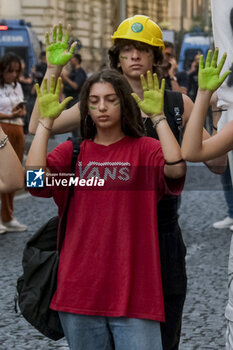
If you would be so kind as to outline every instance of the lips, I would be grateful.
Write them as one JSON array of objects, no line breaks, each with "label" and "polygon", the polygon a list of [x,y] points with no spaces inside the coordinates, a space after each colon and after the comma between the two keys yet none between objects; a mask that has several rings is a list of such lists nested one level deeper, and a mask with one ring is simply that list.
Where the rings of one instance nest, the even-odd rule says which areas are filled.
[{"label": "lips", "polygon": [[99,117],[98,115],[98,120],[101,121],[106,121],[110,118],[109,117],[108,115],[100,115]]},{"label": "lips", "polygon": [[130,66],[130,68],[135,69],[140,69],[142,66],[139,64],[134,64]]}]

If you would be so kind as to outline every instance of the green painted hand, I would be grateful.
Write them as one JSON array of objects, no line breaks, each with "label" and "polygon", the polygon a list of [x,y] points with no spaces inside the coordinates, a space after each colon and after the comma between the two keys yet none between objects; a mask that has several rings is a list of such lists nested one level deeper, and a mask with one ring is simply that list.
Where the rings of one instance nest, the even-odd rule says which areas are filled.
[{"label": "green painted hand", "polygon": [[149,116],[152,115],[159,115],[163,114],[164,104],[164,95],[165,83],[165,79],[162,79],[161,87],[159,87],[159,83],[158,79],[157,74],[154,73],[152,78],[152,74],[149,70],[147,73],[147,82],[143,74],[140,76],[141,80],[142,87],[144,92],[144,100],[141,100],[139,96],[134,93],[130,94],[133,96],[139,107],[143,112]]},{"label": "green painted hand", "polygon": [[53,37],[53,41],[54,42],[50,43],[48,32],[45,37],[46,41],[46,46],[47,60],[49,64],[56,65],[65,65],[72,56],[74,49],[78,42],[74,42],[71,46],[69,50],[69,47],[68,42],[71,30],[71,26],[69,25],[68,25],[64,41],[62,41],[63,35],[63,31],[61,23],[60,22],[58,26],[54,26],[52,35]]},{"label": "green painted hand", "polygon": [[217,66],[218,54],[218,49],[215,49],[215,50],[211,60],[211,56],[212,52],[213,51],[209,50],[206,59],[205,66],[204,63],[204,59],[202,54],[200,57],[199,63],[198,80],[199,88],[202,90],[208,90],[213,91],[219,88],[226,78],[231,72],[232,71],[228,71],[224,73],[221,77],[219,76],[225,62],[226,58],[226,53],[224,54],[223,55],[218,65]]},{"label": "green painted hand", "polygon": [[57,85],[55,83],[55,76],[52,76],[49,91],[48,88],[48,84],[47,79],[44,79],[42,86],[42,93],[37,83],[35,86],[38,99],[38,105],[40,114],[42,118],[57,118],[65,108],[68,102],[74,98],[70,97],[67,97],[63,102],[59,103],[59,97],[61,89],[62,82],[61,78],[58,78]]}]

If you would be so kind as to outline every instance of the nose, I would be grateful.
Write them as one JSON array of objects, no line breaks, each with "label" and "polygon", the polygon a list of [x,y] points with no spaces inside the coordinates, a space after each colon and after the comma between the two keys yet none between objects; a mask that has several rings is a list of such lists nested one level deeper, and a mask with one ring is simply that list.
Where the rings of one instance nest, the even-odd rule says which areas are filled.
[{"label": "nose", "polygon": [[139,60],[140,58],[140,51],[135,48],[133,48],[131,58],[134,60]]},{"label": "nose", "polygon": [[106,110],[106,100],[105,102],[104,98],[101,98],[99,102],[99,110],[102,111]]}]

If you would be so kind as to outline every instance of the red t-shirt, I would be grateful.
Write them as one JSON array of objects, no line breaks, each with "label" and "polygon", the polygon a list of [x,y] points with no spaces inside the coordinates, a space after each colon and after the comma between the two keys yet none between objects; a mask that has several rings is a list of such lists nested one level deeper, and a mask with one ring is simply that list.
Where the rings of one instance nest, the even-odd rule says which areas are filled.
[{"label": "red t-shirt", "polygon": [[[76,167],[76,176],[82,177],[86,179],[96,176],[106,180],[103,187],[86,188],[77,186],[70,203],[65,239],[61,250],[58,277],[58,287],[51,303],[51,309],[78,314],[140,318],[164,321],[164,310],[161,277],[157,221],[157,202],[163,194],[179,194],[183,188],[184,178],[177,180],[165,179],[164,174],[164,158],[159,141],[147,137],[135,138],[125,137],[119,141],[108,146],[100,145],[88,140],[82,141],[81,148]],[[48,155],[47,162],[49,167],[61,172],[70,165],[72,156],[72,143],[68,141],[59,146]],[[58,188],[47,188],[36,193],[40,196],[53,196],[61,212],[64,201],[64,192]]]}]

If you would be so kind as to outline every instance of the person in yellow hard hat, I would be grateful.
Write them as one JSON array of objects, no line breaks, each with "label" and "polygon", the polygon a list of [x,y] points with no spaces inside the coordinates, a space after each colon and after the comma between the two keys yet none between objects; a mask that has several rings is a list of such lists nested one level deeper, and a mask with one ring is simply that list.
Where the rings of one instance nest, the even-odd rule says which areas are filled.
[{"label": "person in yellow hard hat", "polygon": [[[163,289],[165,309],[165,323],[161,324],[161,330],[163,346],[163,350],[177,350],[179,346],[181,327],[182,313],[186,292],[186,280],[185,257],[186,251],[178,221],[178,203],[179,201],[177,196],[172,196],[164,198],[159,204],[158,209],[158,222],[160,246],[160,251],[163,285]],[[162,32],[158,25],[147,16],[140,15],[136,15],[122,22],[112,36],[113,45],[109,52],[110,63],[111,67],[117,69],[125,76],[135,93],[143,100],[143,90],[140,79],[141,74],[146,75],[147,71],[156,72],[159,78],[162,78],[162,71],[160,68],[163,58],[164,45]],[[186,124],[192,111],[193,103],[189,97],[180,93],[165,90],[164,99],[164,113],[171,129],[177,139],[180,139],[182,129]],[[78,104],[75,104],[73,107],[62,112],[58,119],[54,121],[52,132],[57,133],[69,131],[79,126],[80,120],[80,113]],[[59,76],[62,69],[62,64],[58,65],[57,60],[49,62],[46,77],[50,78],[52,74]],[[142,112],[143,121],[148,136],[158,138],[156,131],[148,117]],[[220,167],[226,164],[226,156],[214,160],[205,162],[212,171],[219,171]],[[37,106],[34,109],[30,122],[29,131],[33,133],[36,131],[39,117],[39,112]],[[210,137],[205,129],[203,132],[203,140]],[[54,45],[58,45],[59,41],[52,44],[48,44],[50,48]]]},{"label": "person in yellow hard hat", "polygon": [[[179,200],[177,196],[163,198],[158,205],[158,218],[160,245],[161,266],[163,283],[163,287],[165,310],[165,323],[161,323],[161,331],[163,346],[163,350],[177,350],[179,346],[183,306],[185,301],[187,278],[186,279],[185,257],[186,251],[178,221],[178,204]],[[111,67],[116,69],[122,72],[129,82],[134,91],[142,98],[143,91],[140,85],[140,74],[145,75],[148,70],[155,72],[161,79],[163,72],[161,68],[163,57],[164,44],[161,30],[156,23],[146,16],[137,15],[123,21],[112,36],[113,46],[109,51],[110,63]],[[164,99],[164,112],[167,118],[168,123],[177,140],[181,139],[181,131],[185,126],[191,113],[193,106],[191,99],[187,96],[178,92],[165,90]],[[147,135],[152,137],[157,138],[156,132],[148,118],[142,114]],[[225,156],[208,163],[209,167],[214,171],[216,165],[225,165]],[[209,137],[208,133],[204,129],[203,136],[204,139]]]}]

